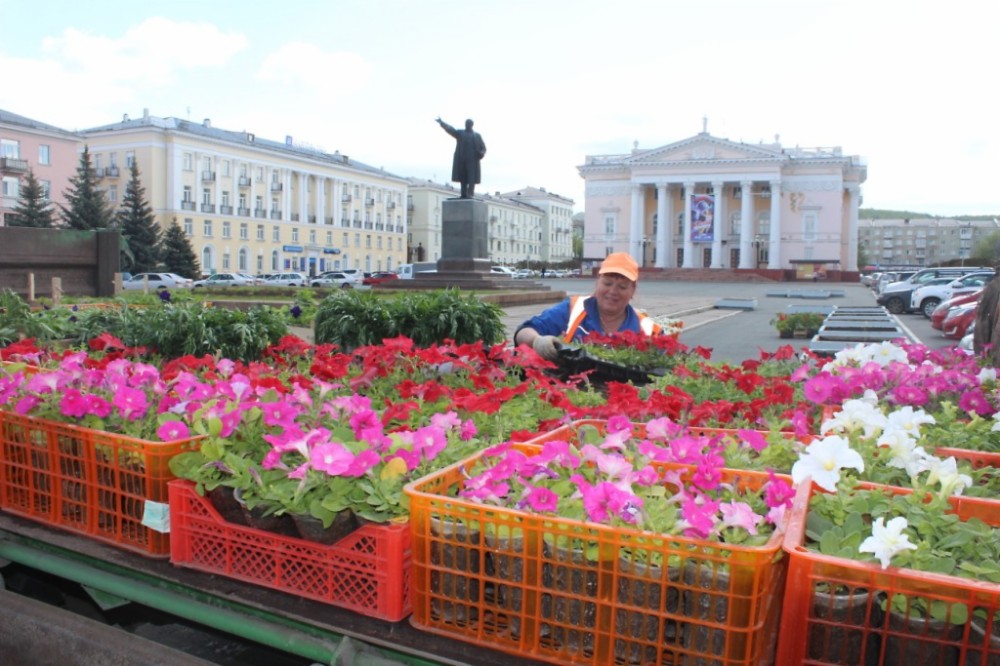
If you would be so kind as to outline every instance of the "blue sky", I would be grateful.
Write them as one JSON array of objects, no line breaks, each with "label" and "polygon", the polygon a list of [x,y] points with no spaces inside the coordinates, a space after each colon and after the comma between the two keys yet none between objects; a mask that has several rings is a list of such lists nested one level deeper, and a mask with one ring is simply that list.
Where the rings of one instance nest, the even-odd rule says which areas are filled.
[{"label": "blue sky", "polygon": [[148,3],[0,0],[4,37],[0,42],[0,108],[69,129],[84,129],[143,114],[213,121],[213,126],[334,150],[393,173],[444,182],[450,174],[452,140],[432,122],[438,115],[456,126],[471,116],[488,146],[480,192],[507,191],[531,185],[569,197],[583,210],[583,182],[575,168],[590,154],[625,153],[633,147],[652,148],[688,138],[700,131],[705,116],[712,135],[750,143],[779,139],[787,146],[838,146],[869,161],[863,206],[926,212],[935,215],[1000,214],[1000,54],[996,40],[1000,3],[995,0],[905,1],[702,0],[698,2],[655,0],[508,0],[502,1],[306,0],[260,3],[213,0]]}]

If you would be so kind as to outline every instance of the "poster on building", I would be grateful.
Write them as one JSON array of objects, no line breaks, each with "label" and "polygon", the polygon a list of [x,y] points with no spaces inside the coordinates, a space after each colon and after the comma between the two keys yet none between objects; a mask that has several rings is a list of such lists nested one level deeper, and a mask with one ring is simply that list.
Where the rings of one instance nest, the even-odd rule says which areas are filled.
[{"label": "poster on building", "polygon": [[714,196],[705,194],[697,194],[692,197],[691,207],[691,240],[695,242],[710,242],[714,240],[713,226],[714,224]]}]

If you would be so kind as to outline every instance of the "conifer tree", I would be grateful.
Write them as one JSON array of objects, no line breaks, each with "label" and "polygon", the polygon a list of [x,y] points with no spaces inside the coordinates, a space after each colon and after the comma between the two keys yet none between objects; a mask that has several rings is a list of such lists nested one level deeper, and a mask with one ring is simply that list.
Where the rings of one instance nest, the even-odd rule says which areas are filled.
[{"label": "conifer tree", "polygon": [[50,228],[54,227],[53,211],[40,182],[36,178],[32,170],[29,170],[20,193],[19,201],[8,221],[9,226],[33,227],[38,228]]},{"label": "conifer tree", "polygon": [[197,257],[189,240],[175,218],[163,237],[162,248],[162,258],[161,262],[166,271],[175,273],[187,278],[196,279],[200,278],[200,271]]},{"label": "conifer tree", "polygon": [[85,146],[77,168],[77,174],[70,181],[70,186],[66,192],[67,205],[60,205],[63,220],[69,228],[82,230],[105,229],[113,225],[114,211],[108,203],[104,192],[97,187],[97,176],[91,165],[89,147]]},{"label": "conifer tree", "polygon": [[153,271],[158,268],[162,252],[161,243],[161,232],[151,208],[145,198],[145,191],[140,182],[137,162],[133,160],[130,169],[130,176],[121,206],[115,216],[116,225],[127,242],[131,255],[131,272],[140,273]]}]

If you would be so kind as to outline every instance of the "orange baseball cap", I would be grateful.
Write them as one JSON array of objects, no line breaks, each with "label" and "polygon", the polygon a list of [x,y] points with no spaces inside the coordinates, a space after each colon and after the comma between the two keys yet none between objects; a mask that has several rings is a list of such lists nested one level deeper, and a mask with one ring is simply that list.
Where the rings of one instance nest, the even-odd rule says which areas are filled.
[{"label": "orange baseball cap", "polygon": [[599,275],[610,273],[619,274],[634,282],[638,281],[638,264],[629,254],[622,252],[609,254],[602,263],[599,270]]}]

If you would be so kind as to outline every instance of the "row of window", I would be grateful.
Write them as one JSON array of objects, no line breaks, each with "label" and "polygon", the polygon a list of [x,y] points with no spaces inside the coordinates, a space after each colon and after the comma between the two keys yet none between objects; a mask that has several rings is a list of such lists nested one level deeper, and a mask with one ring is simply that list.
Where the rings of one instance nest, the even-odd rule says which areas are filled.
[{"label": "row of window", "polygon": [[[9,139],[0,139],[0,157],[8,159],[21,159],[20,141]],[[51,146],[42,143],[38,148],[38,165],[51,165]]]},{"label": "row of window", "polygon": [[[383,249],[383,241],[386,249],[393,250],[393,239],[375,235],[374,249]],[[202,227],[202,238],[214,238],[214,224],[212,220],[203,220]],[[221,238],[226,239],[232,238],[232,224],[225,220],[221,226]],[[184,233],[189,237],[194,237],[194,220],[190,218],[184,218]],[[248,223],[239,223],[239,240],[249,240],[250,231]],[[281,233],[282,227],[276,225],[271,228],[271,242],[282,243]],[[256,225],[256,241],[265,241],[265,225]],[[319,238],[316,230],[310,229],[308,235],[308,244],[316,246]],[[299,229],[292,226],[290,243],[299,243],[301,238]],[[330,247],[334,246],[334,232],[328,230],[325,235],[325,246]],[[350,235],[347,231],[342,234],[342,247],[350,247]],[[365,248],[373,248],[372,234],[365,234]],[[361,233],[354,233],[354,247],[361,247]],[[402,251],[402,237],[395,238],[396,251]]]},{"label": "row of window", "polygon": [[[287,256],[283,260],[279,251],[275,250],[270,253],[267,271],[271,272],[283,270],[300,271],[307,274],[317,274],[349,267],[349,256],[345,254],[335,259],[308,257],[304,256],[296,257]],[[265,254],[257,254],[252,269],[249,249],[241,248],[237,254],[237,265],[234,270],[232,263],[232,256],[228,250],[223,252],[221,258],[221,266],[217,266],[215,249],[209,246],[202,249],[201,263],[202,271],[209,274],[219,271],[255,272],[259,274],[265,272]],[[387,270],[393,270],[393,257],[373,257],[366,254],[362,266],[354,266],[367,272]]]}]

